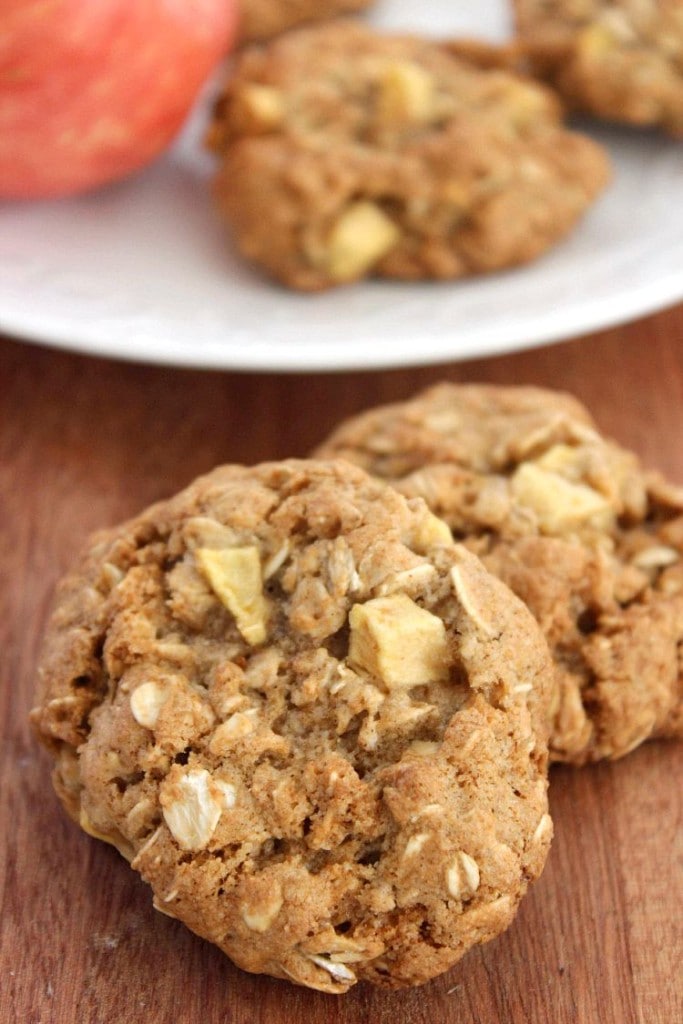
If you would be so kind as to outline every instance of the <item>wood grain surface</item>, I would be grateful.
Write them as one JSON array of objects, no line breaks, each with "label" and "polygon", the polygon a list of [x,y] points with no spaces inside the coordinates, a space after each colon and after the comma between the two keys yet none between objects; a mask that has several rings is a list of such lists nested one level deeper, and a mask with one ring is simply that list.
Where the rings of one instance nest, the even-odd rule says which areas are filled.
[{"label": "wood grain surface", "polygon": [[0,1022],[27,1024],[332,1024],[680,1024],[683,1020],[683,911],[682,744],[652,742],[618,763],[577,770],[554,768],[550,788],[557,833],[544,875],[528,895],[512,928],[494,942],[470,953],[453,971],[420,989],[392,993],[361,986],[341,998],[242,973],[214,948],[152,909],[149,891],[114,850],[82,834],[63,815],[49,783],[49,760],[31,738],[26,717],[32,701],[37,651],[54,584],[92,529],[114,523],[155,499],[168,495],[217,463],[304,455],[340,418],[377,403],[399,399],[436,380],[530,383],[571,389],[588,404],[603,429],[679,482],[683,482],[683,306],[649,319],[584,339],[490,360],[388,372],[283,376],[193,372],[89,359],[7,340],[0,342],[0,489],[2,588],[0,595],[2,766],[0,804]]}]

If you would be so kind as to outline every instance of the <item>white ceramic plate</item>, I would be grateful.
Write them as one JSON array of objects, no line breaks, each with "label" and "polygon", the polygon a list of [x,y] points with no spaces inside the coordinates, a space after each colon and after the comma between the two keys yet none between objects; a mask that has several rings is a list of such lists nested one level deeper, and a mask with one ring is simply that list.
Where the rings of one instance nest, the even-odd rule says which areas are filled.
[{"label": "white ceramic plate", "polygon": [[[609,147],[616,167],[614,183],[569,239],[533,265],[489,277],[446,284],[412,284],[372,281],[319,295],[292,294],[265,280],[241,263],[212,210],[207,186],[212,164],[199,145],[207,107],[204,99],[173,150],[162,161],[134,179],[83,198],[41,203],[0,204],[0,330],[31,340],[89,353],[166,364],[225,369],[303,371],[388,367],[479,357],[548,343],[635,318],[683,299],[683,145],[643,133],[601,130],[593,133]],[[429,0],[381,0],[372,20],[392,29],[504,38],[508,30],[505,0]]]}]

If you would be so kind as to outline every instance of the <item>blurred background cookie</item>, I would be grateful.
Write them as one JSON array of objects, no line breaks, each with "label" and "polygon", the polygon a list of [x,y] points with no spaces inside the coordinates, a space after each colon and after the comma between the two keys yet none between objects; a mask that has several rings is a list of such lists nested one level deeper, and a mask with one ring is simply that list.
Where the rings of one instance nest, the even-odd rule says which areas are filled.
[{"label": "blurred background cookie", "polygon": [[348,13],[358,12],[370,6],[374,0],[240,0],[241,15],[240,24],[240,39],[245,43],[269,38],[304,22],[320,20]]},{"label": "blurred background cookie", "polygon": [[637,125],[658,127],[674,135],[683,136],[683,4],[678,0],[514,0],[518,30],[534,69],[557,88],[565,100],[578,110],[611,120]]},{"label": "blurred background cookie", "polygon": [[243,255],[292,288],[319,290],[373,275],[403,279],[449,279],[511,267],[538,257],[572,229],[610,178],[608,158],[598,143],[563,127],[559,102],[548,89],[518,76],[498,70],[482,70],[451,56],[437,45],[415,38],[383,36],[350,21],[294,31],[266,46],[241,55],[216,106],[208,143],[221,160],[215,184],[216,200]]}]

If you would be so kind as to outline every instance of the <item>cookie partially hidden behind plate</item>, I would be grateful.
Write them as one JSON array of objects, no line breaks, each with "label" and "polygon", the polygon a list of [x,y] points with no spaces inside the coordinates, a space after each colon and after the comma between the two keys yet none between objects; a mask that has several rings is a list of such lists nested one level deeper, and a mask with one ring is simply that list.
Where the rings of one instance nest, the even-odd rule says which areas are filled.
[{"label": "cookie partially hidden behind plate", "polygon": [[550,757],[574,763],[620,757],[650,737],[683,735],[683,490],[644,470],[634,455],[601,436],[586,409],[570,395],[535,388],[445,384],[431,388],[402,404],[377,408],[345,422],[318,450],[319,456],[346,458],[397,487],[406,497],[423,496],[433,511],[449,523],[455,538],[464,542],[528,604],[547,636],[556,664],[557,694]]},{"label": "cookie partially hidden behind plate", "polygon": [[541,85],[504,71],[483,70],[426,40],[381,35],[348,20],[295,31],[264,47],[251,48],[238,59],[217,104],[207,142],[221,160],[215,184],[215,197],[242,254],[285,284],[303,290],[325,289],[372,275],[409,280],[458,278],[522,264],[539,256],[571,230],[609,179],[608,158],[596,143],[563,127],[558,99]]},{"label": "cookie partially hidden behind plate", "polygon": [[611,120],[643,126],[659,127],[676,136],[683,136],[683,4],[679,0],[570,0],[514,0],[519,33],[533,68],[555,86],[573,108]]},{"label": "cookie partially hidden behind plate", "polygon": [[240,31],[240,40],[246,42],[261,40],[272,37],[303,23],[360,11],[370,6],[373,0],[239,0],[241,10]]},{"label": "cookie partially hidden behind plate", "polygon": [[240,966],[329,992],[342,993],[360,979],[391,987],[421,983],[452,966],[471,946],[489,940],[510,924],[523,893],[543,867],[553,827],[547,812],[547,719],[552,673],[546,645],[534,620],[520,601],[460,545],[420,499],[407,500],[347,463],[290,461],[251,468],[223,467],[128,523],[98,536],[59,589],[42,660],[40,703],[32,714],[34,726],[55,757],[54,785],[70,814],[91,834],[114,844],[152,887],[156,907],[215,943]]}]

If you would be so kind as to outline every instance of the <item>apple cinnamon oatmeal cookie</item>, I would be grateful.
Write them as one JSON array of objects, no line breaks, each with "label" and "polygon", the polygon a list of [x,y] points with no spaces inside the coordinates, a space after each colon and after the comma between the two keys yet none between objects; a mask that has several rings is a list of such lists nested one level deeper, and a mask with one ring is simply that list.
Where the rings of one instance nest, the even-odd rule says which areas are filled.
[{"label": "apple cinnamon oatmeal cookie", "polygon": [[607,156],[595,142],[563,128],[558,100],[542,86],[507,72],[483,70],[448,54],[444,48],[415,38],[381,36],[351,21],[295,31],[269,45],[248,50],[239,58],[216,107],[207,142],[221,160],[215,184],[216,199],[244,256],[287,285],[304,290],[324,289],[372,275],[404,279],[452,279],[531,261],[569,232],[609,179]]},{"label": "apple cinnamon oatmeal cookie", "polygon": [[275,36],[301,23],[334,17],[339,15],[358,12],[370,6],[373,0],[240,0],[241,13],[240,30],[240,39],[244,42],[261,40]]},{"label": "apple cinnamon oatmeal cookie", "polygon": [[59,589],[42,661],[40,703],[32,713],[34,726],[55,757],[54,784],[69,813],[91,834],[114,844],[152,887],[156,907],[220,946],[240,967],[338,994],[362,979],[390,987],[418,984],[447,969],[472,946],[492,938],[511,922],[522,894],[543,867],[552,831],[546,800],[548,707],[553,675],[546,644],[525,606],[460,545],[420,499],[406,499],[347,463],[291,461],[250,468],[222,467],[123,526],[99,535]]},{"label": "apple cinnamon oatmeal cookie", "polygon": [[551,83],[574,108],[608,119],[646,126],[657,126],[674,135],[683,136],[683,3],[679,0],[515,0],[518,31],[534,70]]},{"label": "apple cinnamon oatmeal cookie", "polygon": [[449,524],[455,538],[463,542],[529,606],[546,636],[556,664],[556,704],[550,744],[552,759],[576,763],[620,757],[650,737],[683,735],[683,490],[644,470],[634,455],[600,436],[587,410],[570,395],[533,388],[445,384],[431,388],[406,403],[374,409],[342,424],[318,450],[318,456],[346,458],[387,481],[408,497],[423,496],[432,510]]}]

